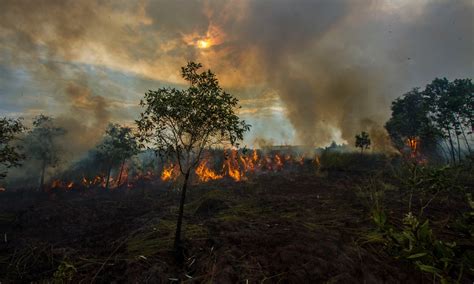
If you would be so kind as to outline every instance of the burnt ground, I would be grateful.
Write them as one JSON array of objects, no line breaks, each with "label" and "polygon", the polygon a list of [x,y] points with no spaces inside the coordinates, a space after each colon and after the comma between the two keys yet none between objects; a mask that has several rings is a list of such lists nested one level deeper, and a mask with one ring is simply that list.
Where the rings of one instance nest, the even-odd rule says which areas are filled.
[{"label": "burnt ground", "polygon": [[[184,267],[176,265],[172,251],[178,195],[169,185],[149,185],[148,187],[110,191],[98,190],[47,193],[15,192],[0,192],[0,283],[35,282],[112,283],[167,283],[172,281],[219,283],[322,283],[431,283],[433,278],[416,270],[409,264],[395,259],[387,254],[379,244],[367,242],[367,234],[374,229],[367,206],[357,194],[357,188],[362,179],[356,175],[336,174],[327,176],[301,173],[297,174],[267,174],[238,183],[228,180],[222,180],[192,186],[189,191],[185,212],[184,236],[185,252]],[[445,224],[463,211],[463,205],[455,201],[433,203],[434,210],[428,212],[434,220],[434,230],[444,236],[451,237]],[[387,191],[385,204],[395,223],[406,210],[397,190]]]}]

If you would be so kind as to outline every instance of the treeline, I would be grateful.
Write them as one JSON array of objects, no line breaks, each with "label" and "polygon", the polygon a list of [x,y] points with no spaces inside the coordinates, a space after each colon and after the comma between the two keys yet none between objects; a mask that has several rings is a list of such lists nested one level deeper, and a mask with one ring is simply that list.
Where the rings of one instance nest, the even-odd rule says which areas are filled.
[{"label": "treeline", "polygon": [[472,146],[473,140],[472,135],[474,127],[474,104],[473,85],[471,79],[457,79],[451,82],[445,78],[436,78],[422,90],[417,87],[391,103],[392,116],[385,126],[395,147],[400,150],[408,144],[417,151],[428,157],[433,157],[440,154],[446,162],[455,164],[465,157],[472,155]]},{"label": "treeline", "polygon": [[[21,119],[0,118],[0,126],[1,130],[0,141],[0,179],[6,178],[8,168],[21,166],[22,163],[26,162],[35,164],[38,171],[38,175],[32,178],[39,180],[38,189],[43,191],[45,183],[45,176],[48,169],[57,167],[61,161],[61,157],[67,150],[61,138],[67,133],[67,130],[58,126],[54,118],[42,114],[34,118],[31,129],[27,129],[23,124]],[[113,168],[118,166],[122,172],[126,160],[139,152],[138,142],[131,128],[111,123],[108,126],[101,140],[93,149],[89,150],[87,157],[93,159],[95,168],[99,168],[104,172],[107,177],[106,189],[109,185],[110,175]]]},{"label": "treeline", "polygon": [[[385,126],[394,146],[401,152],[409,145],[424,156],[432,158],[441,157],[446,163],[456,163],[468,156],[472,156],[474,101],[472,79],[457,79],[453,81],[436,78],[422,90],[417,87],[392,102],[391,110],[393,114]],[[0,179],[5,178],[9,168],[20,166],[23,160],[32,161],[38,165],[39,190],[44,188],[46,170],[56,167],[60,161],[60,157],[66,146],[61,144],[61,137],[66,134],[66,130],[56,125],[54,118],[44,115],[40,115],[34,119],[31,129],[27,129],[23,124],[22,119],[0,118]],[[105,174],[108,182],[112,169],[117,168],[121,171],[126,160],[139,153],[139,137],[134,134],[131,128],[111,123],[106,130],[100,143],[90,150],[88,156],[100,164],[101,172]],[[362,151],[369,148],[371,143],[367,133],[363,132],[356,136],[356,146]]]}]

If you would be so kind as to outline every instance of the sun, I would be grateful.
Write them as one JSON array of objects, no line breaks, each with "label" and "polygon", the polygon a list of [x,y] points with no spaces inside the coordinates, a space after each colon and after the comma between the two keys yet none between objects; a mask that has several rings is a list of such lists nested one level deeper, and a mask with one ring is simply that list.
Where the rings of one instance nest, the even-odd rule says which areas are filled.
[{"label": "sun", "polygon": [[203,49],[210,47],[210,41],[208,40],[198,40],[197,43],[197,47]]}]

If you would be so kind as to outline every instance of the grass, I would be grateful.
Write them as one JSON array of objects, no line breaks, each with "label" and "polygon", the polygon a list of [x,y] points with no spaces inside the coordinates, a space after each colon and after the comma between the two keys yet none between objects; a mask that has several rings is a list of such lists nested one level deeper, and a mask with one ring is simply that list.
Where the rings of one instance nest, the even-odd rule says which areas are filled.
[{"label": "grass", "polygon": [[[130,255],[135,257],[142,256],[148,257],[160,252],[172,250],[176,225],[176,220],[161,220],[158,224],[147,227],[144,231],[137,234],[127,242],[127,250]],[[201,225],[197,224],[189,224],[183,223],[183,237],[189,239],[208,238],[208,230]]]}]

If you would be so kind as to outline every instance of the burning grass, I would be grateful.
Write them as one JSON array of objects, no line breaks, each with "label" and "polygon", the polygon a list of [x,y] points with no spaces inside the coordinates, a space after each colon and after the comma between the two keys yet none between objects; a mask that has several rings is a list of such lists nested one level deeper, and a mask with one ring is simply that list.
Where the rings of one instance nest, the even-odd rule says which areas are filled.
[{"label": "burning grass", "polygon": [[[144,282],[167,282],[171,279],[188,280],[199,282],[257,282],[267,279],[286,282],[360,282],[363,278],[376,282],[398,282],[409,283],[432,280],[430,273],[421,273],[407,261],[397,260],[385,250],[383,244],[367,240],[377,228],[373,221],[373,202],[375,197],[379,198],[391,226],[399,229],[410,197],[404,183],[389,174],[397,172],[384,168],[398,166],[396,162],[378,156],[334,154],[321,155],[318,163],[315,159],[299,160],[295,154],[289,158],[278,154],[284,167],[279,170],[274,153],[259,156],[255,160],[251,151],[245,155],[235,155],[240,170],[253,164],[254,171],[244,171],[246,180],[237,181],[219,170],[226,160],[209,160],[204,166],[224,177],[205,181],[196,178],[185,207],[184,241],[185,251],[185,262],[183,267],[176,266],[171,250],[175,230],[178,193],[170,189],[170,183],[161,181],[158,170],[137,190],[123,186],[110,191],[85,186],[82,190],[91,194],[81,195],[76,183],[72,190],[66,190],[52,199],[50,195],[38,193],[34,195],[6,192],[1,195],[0,228],[8,235],[8,242],[0,242],[1,278],[13,282],[49,281]],[[453,170],[458,178],[441,183],[433,181],[429,173],[422,185],[450,185],[448,190],[442,190],[424,211],[438,239],[453,241],[465,247],[472,247],[472,240],[456,231],[455,227],[469,228],[464,193],[473,190],[472,171],[467,168],[449,170],[449,176]],[[413,191],[413,212],[418,212],[429,195],[429,190],[425,193]],[[378,172],[372,167],[363,168],[364,162],[379,165]],[[127,184],[135,182],[130,166]],[[370,191],[371,186],[384,192],[376,196]],[[461,279],[469,279],[466,270]],[[367,158],[356,162],[357,157]],[[407,182],[407,174],[401,174]]]}]

